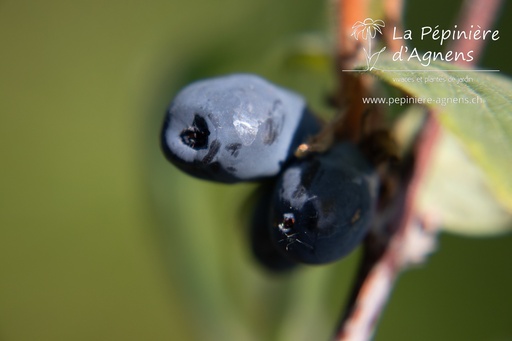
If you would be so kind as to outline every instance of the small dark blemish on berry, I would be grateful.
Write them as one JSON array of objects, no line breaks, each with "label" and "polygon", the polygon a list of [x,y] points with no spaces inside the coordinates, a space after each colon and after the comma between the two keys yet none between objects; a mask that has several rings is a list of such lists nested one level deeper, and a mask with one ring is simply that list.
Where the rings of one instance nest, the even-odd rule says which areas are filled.
[{"label": "small dark blemish on berry", "polygon": [[209,164],[217,154],[218,153],[221,146],[221,144],[217,139],[213,141],[212,142],[210,148],[208,152],[203,158],[201,161],[201,163],[205,164]]},{"label": "small dark blemish on berry", "polygon": [[242,144],[240,143],[231,143],[226,146],[225,149],[230,152],[233,157],[237,158],[239,154],[240,149],[242,146]]},{"label": "small dark blemish on berry", "polygon": [[264,134],[263,139],[263,143],[266,145],[270,145],[274,143],[277,138],[278,134],[277,128],[273,119],[271,118],[267,118],[263,124]]}]

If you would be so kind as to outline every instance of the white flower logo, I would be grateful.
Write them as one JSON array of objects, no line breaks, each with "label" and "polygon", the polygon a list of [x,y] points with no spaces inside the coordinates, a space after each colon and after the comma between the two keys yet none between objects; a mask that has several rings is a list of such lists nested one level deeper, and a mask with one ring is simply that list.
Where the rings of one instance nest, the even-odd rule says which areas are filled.
[{"label": "white flower logo", "polygon": [[357,21],[352,27],[353,30],[351,35],[357,40],[359,40],[359,35],[364,40],[368,40],[368,50],[364,47],[363,47],[366,57],[367,67],[366,71],[370,71],[374,69],[377,61],[380,55],[386,48],[385,46],[379,51],[372,54],[371,47],[372,49],[371,42],[376,36],[377,32],[382,33],[381,27],[385,27],[385,23],[381,20],[374,20],[370,18],[366,18],[363,22]]}]

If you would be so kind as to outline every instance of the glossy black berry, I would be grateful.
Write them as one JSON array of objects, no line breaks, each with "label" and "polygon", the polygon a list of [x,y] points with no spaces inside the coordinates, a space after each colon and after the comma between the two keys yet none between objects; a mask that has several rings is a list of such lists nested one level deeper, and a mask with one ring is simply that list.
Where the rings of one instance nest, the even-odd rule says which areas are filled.
[{"label": "glossy black berry", "polygon": [[270,231],[275,246],[286,256],[298,262],[310,264],[321,264],[335,261],[346,255],[358,246],[368,231],[374,208],[378,187],[378,178],[356,147],[349,143],[342,143],[334,146],[329,152],[299,160],[291,164],[279,178],[272,198]]},{"label": "glossy black berry", "polygon": [[165,155],[172,163],[189,174],[204,179],[228,183],[255,180],[277,175],[282,169],[283,165],[289,161],[298,145],[304,142],[308,137],[317,133],[320,127],[318,122],[308,110],[302,97],[289,91],[274,85],[255,75],[243,74],[232,75],[199,81],[191,84],[179,92],[168,109],[161,134],[161,145]]}]

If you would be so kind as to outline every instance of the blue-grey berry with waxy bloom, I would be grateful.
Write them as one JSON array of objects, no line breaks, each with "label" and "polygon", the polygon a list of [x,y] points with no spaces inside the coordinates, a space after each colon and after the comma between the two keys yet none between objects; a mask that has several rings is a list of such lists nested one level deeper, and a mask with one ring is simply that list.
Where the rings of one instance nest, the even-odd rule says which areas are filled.
[{"label": "blue-grey berry with waxy bloom", "polygon": [[301,96],[271,83],[258,76],[247,74],[234,74],[195,82],[180,91],[169,106],[161,133],[161,146],[168,160],[182,170],[191,175],[203,179],[227,183],[256,180],[276,176],[293,157],[293,153],[298,146],[320,130],[320,124],[308,109],[304,100]]}]

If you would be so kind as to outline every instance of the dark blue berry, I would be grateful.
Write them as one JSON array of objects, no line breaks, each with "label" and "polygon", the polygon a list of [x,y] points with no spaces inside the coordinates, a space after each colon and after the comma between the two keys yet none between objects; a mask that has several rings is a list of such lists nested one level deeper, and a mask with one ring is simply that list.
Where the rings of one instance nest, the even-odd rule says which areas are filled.
[{"label": "dark blue berry", "polygon": [[289,161],[298,145],[319,131],[319,123],[308,110],[302,97],[289,91],[274,85],[255,75],[243,74],[235,74],[195,82],[181,90],[174,99],[168,110],[161,134],[161,144],[165,155],[172,163],[189,174],[204,179],[229,183],[254,180],[275,176],[281,171],[284,164]]},{"label": "dark blue berry", "polygon": [[373,214],[378,188],[378,177],[355,146],[349,143],[341,143],[334,146],[325,154],[312,155],[291,164],[280,177],[274,192],[271,207],[271,220],[270,228],[274,245],[286,256],[298,262],[310,264],[321,264],[335,261],[346,255],[358,246],[368,231]]}]

